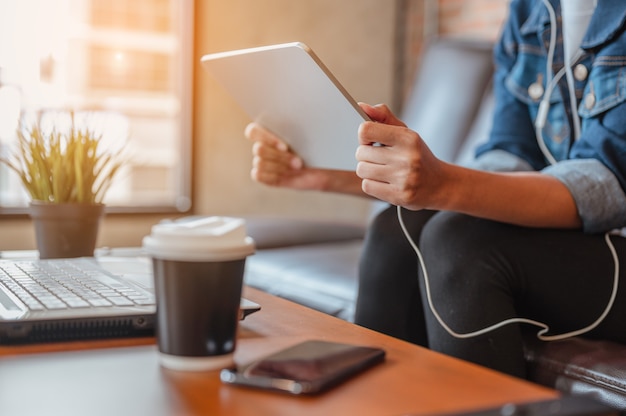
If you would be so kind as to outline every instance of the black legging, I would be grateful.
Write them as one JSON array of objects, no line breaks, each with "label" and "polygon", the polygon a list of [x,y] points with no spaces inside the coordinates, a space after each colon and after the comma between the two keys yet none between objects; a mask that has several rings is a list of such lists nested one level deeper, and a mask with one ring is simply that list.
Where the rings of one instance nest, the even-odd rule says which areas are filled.
[{"label": "black legging", "polygon": [[[402,217],[414,240],[418,242],[427,269],[434,306],[446,323],[455,331],[461,333],[472,332],[513,317],[523,317],[543,322],[550,326],[549,336],[576,330],[593,323],[606,307],[613,285],[614,263],[602,234],[585,234],[579,231],[525,228],[481,219],[456,213],[402,210]],[[521,329],[537,332],[541,329],[528,325],[509,325],[478,337],[459,339],[452,336],[437,322],[426,303],[423,274],[418,272],[418,259],[400,229],[395,207],[390,207],[379,214],[372,223],[366,239],[360,266],[360,280],[355,322],[366,327],[522,378],[526,376]],[[612,311],[598,327],[584,336],[626,343],[626,287],[620,287]],[[626,239],[613,235],[612,240],[623,265],[622,270],[626,268]],[[625,272],[620,272],[620,279],[624,281]]]}]

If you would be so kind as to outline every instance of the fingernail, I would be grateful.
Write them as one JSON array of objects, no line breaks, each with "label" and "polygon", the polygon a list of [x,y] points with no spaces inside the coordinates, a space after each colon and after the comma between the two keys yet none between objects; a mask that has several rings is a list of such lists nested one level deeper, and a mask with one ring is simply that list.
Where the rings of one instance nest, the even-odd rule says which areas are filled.
[{"label": "fingernail", "polygon": [[298,157],[293,157],[290,162],[290,166],[294,169],[297,170],[301,169],[303,165],[303,160]]},{"label": "fingernail", "polygon": [[253,127],[253,123],[249,123],[246,127],[244,131],[244,134],[246,138],[250,138],[250,134],[254,126]]},{"label": "fingernail", "polygon": [[277,144],[277,149],[281,151],[288,151],[288,147],[286,143],[281,141],[280,140]]}]

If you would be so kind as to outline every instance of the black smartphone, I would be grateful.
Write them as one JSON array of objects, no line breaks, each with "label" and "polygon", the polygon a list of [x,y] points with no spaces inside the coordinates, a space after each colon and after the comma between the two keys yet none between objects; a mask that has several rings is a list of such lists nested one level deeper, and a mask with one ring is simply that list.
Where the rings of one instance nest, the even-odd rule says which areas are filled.
[{"label": "black smartphone", "polygon": [[223,383],[240,385],[279,391],[294,394],[315,394],[324,391],[358,373],[383,361],[385,357],[385,352],[382,348],[346,344],[317,340],[310,340],[298,344],[246,365],[233,369],[225,369],[221,371],[220,376]]}]

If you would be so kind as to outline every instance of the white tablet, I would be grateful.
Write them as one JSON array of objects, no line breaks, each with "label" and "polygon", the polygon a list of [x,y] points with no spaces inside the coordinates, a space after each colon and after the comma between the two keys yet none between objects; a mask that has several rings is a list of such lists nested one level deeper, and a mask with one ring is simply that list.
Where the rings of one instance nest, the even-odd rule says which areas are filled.
[{"label": "white tablet", "polygon": [[204,55],[201,60],[204,67],[225,89],[251,118],[286,141],[292,148],[310,166],[329,169],[352,170],[356,168],[355,152],[358,145],[358,127],[367,117],[357,104],[309,47],[302,43],[297,42]]}]

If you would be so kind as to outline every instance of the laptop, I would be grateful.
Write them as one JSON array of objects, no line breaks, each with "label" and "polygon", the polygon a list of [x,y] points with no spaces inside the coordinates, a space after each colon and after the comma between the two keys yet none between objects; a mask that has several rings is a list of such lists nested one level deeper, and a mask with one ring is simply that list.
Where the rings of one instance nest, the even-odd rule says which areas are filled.
[{"label": "laptop", "polygon": [[355,155],[358,144],[358,128],[368,117],[330,71],[306,44],[299,42],[287,43],[204,55],[201,59],[202,66],[251,118],[286,141],[307,164],[313,167],[355,171],[357,163]]},{"label": "laptop", "polygon": [[[53,259],[40,260],[35,258],[15,259],[0,259],[0,344],[22,344],[74,340],[150,336],[154,335],[156,312],[151,260],[146,257],[103,257],[91,258]],[[260,309],[259,305],[242,297],[240,311],[240,320]]]}]

